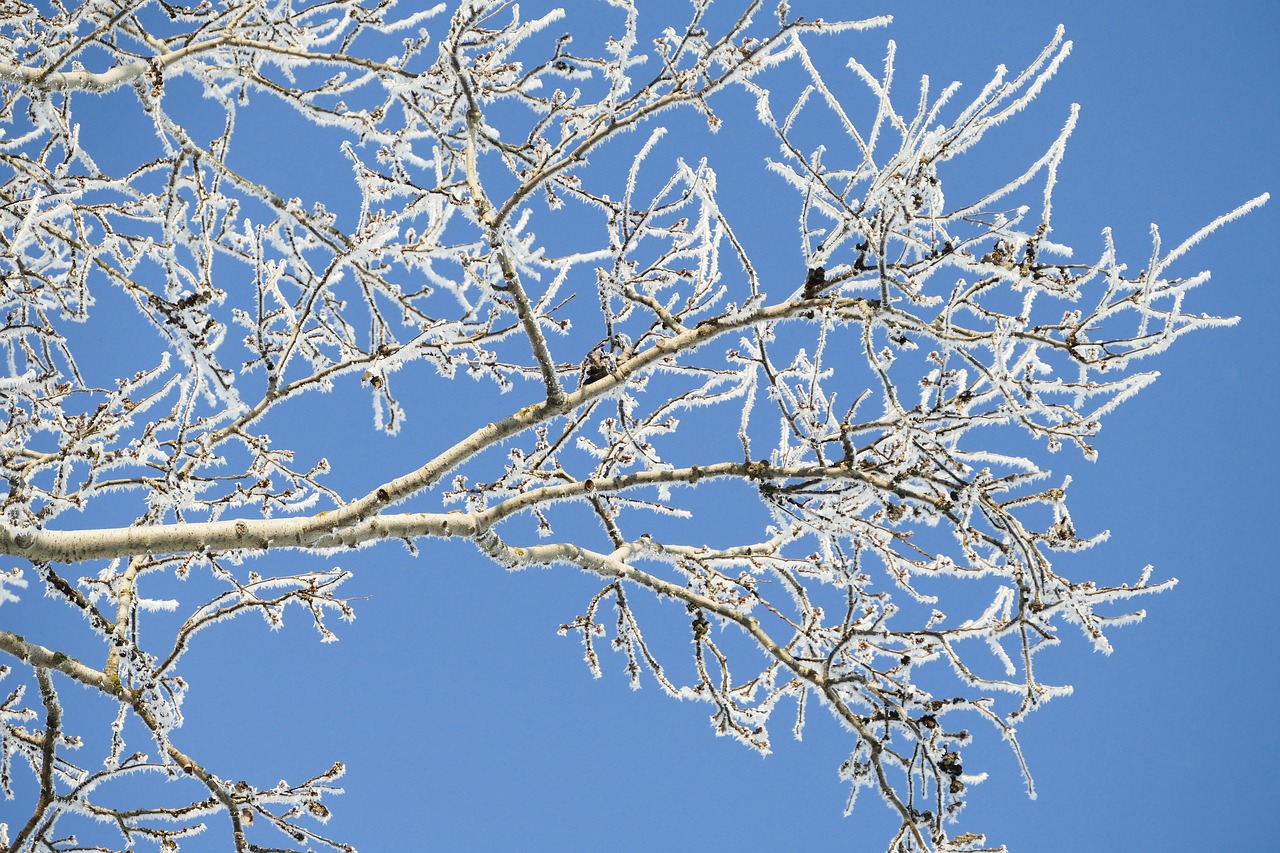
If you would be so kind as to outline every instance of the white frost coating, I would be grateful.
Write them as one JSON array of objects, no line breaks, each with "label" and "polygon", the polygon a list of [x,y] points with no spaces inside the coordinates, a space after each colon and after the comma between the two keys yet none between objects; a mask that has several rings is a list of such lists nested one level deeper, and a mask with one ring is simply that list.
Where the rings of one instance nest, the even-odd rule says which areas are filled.
[{"label": "white frost coating", "polygon": [[[1141,618],[1129,599],[1170,587],[1147,570],[1132,584],[1109,587],[1057,573],[1053,559],[1103,542],[1106,532],[1076,530],[1066,496],[1072,478],[1050,475],[1047,453],[1092,461],[1102,420],[1156,377],[1143,363],[1188,332],[1234,322],[1189,309],[1208,273],[1174,276],[1184,253],[1263,196],[1165,250],[1158,229],[1139,272],[1126,267],[1109,231],[1095,261],[1079,261],[1053,226],[1053,193],[1077,112],[1008,180],[963,193],[948,178],[985,134],[1028,106],[1071,50],[1061,31],[1026,70],[1000,69],[973,100],[924,78],[902,105],[894,47],[835,86],[811,53],[816,39],[885,22],[799,20],[786,2],[718,17],[700,0],[688,28],[666,21],[652,42],[633,0],[607,0],[615,34],[586,45],[570,8],[526,20],[516,3],[476,0],[412,10],[340,0],[312,6],[251,2],[168,15],[150,7],[105,23],[92,4],[50,18],[15,10],[10,50],[29,64],[0,70],[9,94],[0,225],[6,246],[0,341],[0,483],[6,483],[0,541],[14,561],[33,564],[45,591],[72,606],[103,653],[90,665],[3,631],[0,647],[22,666],[92,686],[119,704],[106,770],[61,804],[57,821],[104,815],[137,835],[152,817],[193,833],[238,815],[244,850],[261,826],[277,825],[307,847],[341,847],[318,834],[341,764],[297,786],[225,782],[179,749],[185,652],[206,627],[254,613],[276,631],[293,605],[331,642],[330,618],[353,619],[342,569],[282,571],[278,550],[325,552],[396,538],[414,552],[434,537],[464,537],[507,569],[567,563],[601,578],[602,588],[561,630],[579,634],[590,671],[603,674],[599,642],[616,650],[633,688],[652,676],[667,696],[707,703],[715,731],[767,754],[773,711],[783,707],[798,738],[813,707],[828,710],[849,733],[850,802],[868,786],[903,819],[896,845],[915,851],[954,849],[948,823],[987,774],[963,763],[977,719],[1012,747],[1033,794],[1013,725],[1070,687],[1040,683],[1034,658],[1078,630],[1094,648],[1109,653],[1108,631]],[[368,393],[375,429],[395,436],[409,417],[449,418],[449,447],[429,428],[387,482],[344,494],[292,414],[300,397],[343,407]],[[325,174],[304,199],[236,169],[244,105],[290,111],[299,152]],[[176,767],[207,790],[182,813],[110,809],[109,779]],[[81,91],[115,90],[112,105],[150,133],[137,150],[96,157],[100,133],[79,130]],[[755,102],[754,118],[777,144],[766,162],[733,160],[736,125],[703,152],[671,123],[692,121],[713,131],[751,119],[719,98],[735,87]],[[155,344],[120,348],[117,378],[76,359],[86,332]],[[761,188],[769,235],[736,230],[757,212],[722,208],[724,183]],[[38,768],[45,758],[14,728],[32,716],[0,705],[0,751]],[[679,644],[663,641],[632,605],[639,594],[674,602]],[[194,603],[152,580],[164,571],[216,590]],[[103,531],[73,529],[90,503],[132,523]],[[369,446],[324,448],[336,471],[359,469]],[[739,541],[706,520],[706,506],[757,529]],[[0,605],[21,606],[22,574],[0,572]],[[125,747],[138,722],[160,750],[153,761]],[[516,399],[487,424],[464,419]],[[668,649],[687,648],[692,659],[666,669]],[[96,297],[118,306],[106,331]],[[96,164],[135,158],[114,176]],[[960,687],[934,694],[935,672]],[[777,208],[797,216],[773,230]]]},{"label": "white frost coating", "polygon": [[12,589],[25,589],[28,585],[20,568],[14,567],[0,573],[0,605],[7,603],[18,603],[20,598]]}]

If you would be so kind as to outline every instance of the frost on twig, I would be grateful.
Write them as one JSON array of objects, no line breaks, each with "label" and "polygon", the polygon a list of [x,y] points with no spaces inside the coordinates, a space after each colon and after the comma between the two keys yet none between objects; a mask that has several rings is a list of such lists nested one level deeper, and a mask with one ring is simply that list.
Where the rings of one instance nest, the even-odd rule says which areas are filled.
[{"label": "frost on twig", "polygon": [[[434,537],[463,537],[504,568],[569,564],[600,577],[601,590],[564,624],[597,676],[617,651],[633,686],[653,678],[668,695],[706,703],[715,732],[767,753],[777,711],[797,737],[815,708],[826,708],[850,733],[840,772],[855,798],[870,787],[901,819],[891,850],[990,849],[959,821],[971,789],[985,778],[966,751],[988,729],[1011,745],[1033,790],[1015,731],[1029,713],[1071,688],[1041,681],[1035,659],[1069,631],[1105,653],[1111,628],[1142,617],[1130,600],[1171,586],[1148,569],[1121,584],[1069,579],[1054,559],[1105,539],[1076,529],[1066,498],[1070,479],[1044,468],[1045,453],[1067,448],[1090,460],[1102,419],[1155,378],[1140,362],[1189,332],[1234,322],[1190,311],[1191,293],[1208,275],[1177,271],[1190,246],[1266,197],[1245,204],[1169,250],[1156,230],[1144,268],[1132,273],[1108,232],[1094,256],[1078,257],[1054,232],[1052,196],[1076,112],[1045,151],[978,193],[963,197],[943,184],[970,152],[1033,100],[1071,50],[1060,31],[1024,71],[998,74],[972,96],[924,82],[905,110],[893,90],[894,46],[876,73],[858,58],[831,69],[832,36],[887,23],[810,20],[753,2],[737,18],[694,1],[682,25],[648,24],[632,0],[611,0],[613,33],[575,36],[574,9],[527,18],[517,3],[469,0],[394,17],[391,5],[342,0],[304,8],[253,2],[232,5],[18,8],[1,21],[0,307],[5,311],[0,527],[0,615],[30,606],[28,582],[77,615],[77,636],[0,634],[11,691],[0,708],[0,786],[30,772],[36,791],[22,820],[0,826],[8,850],[54,851],[84,816],[110,827],[115,848],[148,839],[169,850],[217,823],[240,851],[265,843],[350,849],[320,833],[342,764],[298,784],[244,782],[216,756],[183,752],[186,650],[240,615],[261,616],[273,630],[301,615],[329,642],[356,611],[339,590],[348,570],[289,568],[291,560],[390,539],[416,549]],[[326,394],[369,397],[374,429],[396,435],[416,412],[447,409],[451,437],[408,446],[385,477],[358,446],[316,446],[307,433]],[[771,155],[727,167],[736,183],[750,166],[763,206],[795,214],[796,230],[755,246],[744,226],[757,213],[724,206],[724,133],[751,124],[721,95],[735,90],[750,103]],[[263,114],[299,125],[297,148],[332,157],[303,190],[254,163],[251,124]],[[65,680],[90,686],[116,709],[105,758],[68,757],[82,743],[58,693]],[[189,805],[116,805],[126,777],[153,773],[196,790]],[[672,660],[663,623],[635,604],[644,596],[677,603],[675,630],[691,653]],[[113,143],[103,107],[143,131],[137,151]],[[736,501],[732,530],[706,526],[706,502]],[[181,602],[156,591],[165,575],[188,581]],[[86,529],[77,513],[97,509],[119,526]]]}]

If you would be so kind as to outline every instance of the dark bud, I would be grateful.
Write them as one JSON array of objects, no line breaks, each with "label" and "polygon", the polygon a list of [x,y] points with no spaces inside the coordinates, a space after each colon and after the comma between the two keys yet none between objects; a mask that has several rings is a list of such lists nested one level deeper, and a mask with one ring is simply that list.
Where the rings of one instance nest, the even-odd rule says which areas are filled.
[{"label": "dark bud", "polygon": [[707,635],[711,625],[699,609],[692,621],[692,629],[695,639],[699,639]]},{"label": "dark bud", "polygon": [[605,378],[610,374],[608,362],[603,352],[599,349],[595,349],[588,354],[583,364],[583,372],[582,385],[588,385]]},{"label": "dark bud", "polygon": [[817,268],[809,268],[804,287],[804,298],[809,299],[816,297],[821,291],[825,285],[825,268],[819,265]]},{"label": "dark bud", "polygon": [[869,269],[867,262],[867,257],[870,250],[870,242],[865,240],[854,247],[858,254],[854,263],[855,270],[860,272]]}]

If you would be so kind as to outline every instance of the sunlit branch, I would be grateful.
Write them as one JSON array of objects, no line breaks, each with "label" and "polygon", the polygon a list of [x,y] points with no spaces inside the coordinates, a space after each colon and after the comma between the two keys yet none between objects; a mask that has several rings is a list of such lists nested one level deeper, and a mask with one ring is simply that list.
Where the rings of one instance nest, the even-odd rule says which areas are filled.
[{"label": "sunlit branch", "polygon": [[[526,14],[511,0],[475,0],[393,16],[392,5],[333,0],[298,8],[249,0],[231,7],[150,5],[14,6],[3,23],[13,63],[0,68],[0,249],[0,362],[0,553],[23,567],[0,573],[0,605],[29,607],[27,580],[77,617],[76,636],[0,633],[0,652],[21,663],[25,680],[0,707],[0,748],[29,764],[35,801],[16,843],[33,853],[62,849],[60,825],[88,817],[119,830],[119,845],[176,844],[216,820],[236,851],[266,849],[255,833],[275,828],[296,844],[348,849],[297,822],[324,819],[342,764],[298,784],[259,788],[176,746],[193,647],[216,626],[252,613],[276,629],[295,606],[328,643],[356,610],[337,588],[352,575],[342,567],[284,573],[280,551],[322,556],[392,539],[415,554],[442,538],[465,539],[506,570],[565,563],[601,577],[604,586],[561,631],[580,635],[588,668],[601,676],[600,645],[618,650],[633,687],[651,676],[668,696],[708,703],[715,731],[767,752],[774,712],[794,705],[799,737],[814,699],[845,727],[852,746],[839,772],[852,791],[876,790],[900,821],[894,853],[996,849],[951,825],[984,775],[961,761],[974,736],[949,718],[981,719],[1010,746],[1031,788],[1015,725],[1070,687],[1045,684],[1036,656],[1059,643],[1064,623],[1105,653],[1110,629],[1141,619],[1129,600],[1168,588],[1173,580],[1109,585],[1067,577],[1055,560],[1106,539],[1075,530],[1064,476],[1047,470],[1045,453],[1066,446],[1091,461],[1101,421],[1155,377],[1138,365],[1188,333],[1234,323],[1189,309],[1208,272],[1175,277],[1170,267],[1210,233],[1267,200],[1252,199],[1167,250],[1154,226],[1144,270],[1131,274],[1108,230],[1096,261],[1079,261],[1054,232],[1053,193],[1076,112],[1005,180],[957,186],[947,170],[1038,95],[1071,50],[1061,29],[1025,69],[998,72],[971,100],[923,80],[903,107],[892,44],[876,72],[855,58],[833,66],[815,41],[888,22],[808,19],[754,0],[720,20],[699,0],[679,24],[642,19],[637,2],[612,2],[609,40],[586,45],[569,9]],[[392,436],[414,417],[428,424],[390,468],[367,465],[373,442],[318,447],[314,425],[361,393],[372,405],[375,430]],[[60,756],[76,741],[55,689],[63,676],[99,692],[116,712],[102,769],[83,771]],[[302,190],[253,162],[253,119],[293,117],[281,141],[322,166]],[[190,804],[115,808],[107,788],[144,772],[199,784]],[[735,143],[674,150],[755,121],[776,144],[776,159],[745,162]],[[661,622],[636,597],[675,601],[688,683],[676,676]],[[734,211],[721,202],[726,182],[746,185],[761,209]],[[154,761],[124,746],[138,723],[160,752]],[[708,530],[705,505],[723,500],[735,524]],[[24,727],[39,711],[21,704],[34,683],[44,709],[45,733]],[[122,146],[102,115],[148,130]],[[162,576],[199,580],[173,596],[154,599]],[[512,546],[530,528],[567,541]],[[90,647],[101,671],[59,651]],[[755,116],[722,97],[735,88],[755,104]],[[111,342],[108,359],[83,342]],[[178,607],[170,623],[150,611]]]}]

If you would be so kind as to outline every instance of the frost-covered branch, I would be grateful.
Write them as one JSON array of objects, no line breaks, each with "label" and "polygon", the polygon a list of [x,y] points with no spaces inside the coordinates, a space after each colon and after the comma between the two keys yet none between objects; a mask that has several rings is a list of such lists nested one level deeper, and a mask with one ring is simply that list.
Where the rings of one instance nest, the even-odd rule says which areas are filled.
[{"label": "frost-covered branch", "polygon": [[[1147,569],[1120,586],[1068,577],[1055,562],[1106,538],[1076,531],[1066,496],[1071,478],[1045,468],[1046,453],[1073,447],[1088,461],[1103,418],[1155,379],[1138,364],[1190,332],[1234,323],[1189,308],[1207,273],[1177,271],[1193,244],[1267,199],[1247,201],[1167,251],[1157,228],[1142,271],[1131,273],[1108,231],[1094,260],[1083,260],[1054,232],[1053,193],[1076,111],[1045,150],[963,197],[943,177],[1037,96],[1071,51],[1061,30],[1024,71],[998,73],[968,101],[956,84],[897,103],[892,44],[879,74],[856,58],[830,68],[839,35],[888,22],[812,20],[756,1],[720,20],[699,0],[682,26],[647,21],[632,0],[610,0],[612,35],[584,36],[571,7],[526,20],[515,2],[474,0],[396,16],[393,4],[337,3],[22,7],[0,21],[0,304],[6,315],[0,375],[0,555],[0,616],[33,605],[28,583],[77,616],[76,636],[0,634],[0,647],[26,678],[0,707],[1,785],[10,794],[9,756],[31,773],[37,795],[22,826],[0,824],[9,851],[51,851],[84,816],[115,829],[102,848],[152,840],[169,850],[218,821],[238,851],[286,843],[350,849],[319,834],[342,764],[295,785],[260,786],[180,747],[190,647],[244,614],[281,628],[287,612],[303,612],[326,642],[354,615],[343,568],[285,568],[284,563],[394,539],[416,550],[444,537],[468,540],[500,566],[569,565],[599,576],[604,586],[562,630],[582,638],[587,665],[599,676],[606,610],[631,683],[652,677],[668,695],[707,702],[714,730],[767,753],[774,712],[794,706],[797,737],[814,699],[849,730],[849,804],[871,787],[901,820],[891,850],[990,850],[980,833],[953,834],[982,771],[964,763],[976,719],[1010,745],[1034,791],[1015,733],[1028,713],[1071,688],[1042,682],[1034,664],[1068,626],[1105,652],[1110,629],[1141,618],[1128,601],[1172,585]],[[317,420],[367,394],[375,430],[395,435],[411,417],[448,427],[401,447],[389,476],[366,446],[316,446]],[[115,710],[101,770],[69,762],[75,720],[57,702],[59,679],[90,686]],[[763,208],[795,212],[798,238],[751,239],[741,225],[758,214],[721,205],[723,175],[751,183]],[[303,128],[287,144],[319,179],[301,183],[260,164],[250,127],[262,118]],[[113,807],[126,779],[146,773],[194,786],[190,804]],[[749,98],[777,153],[745,161],[717,140],[751,120],[731,108],[733,91]],[[726,501],[749,535],[708,526],[704,507]],[[669,661],[648,636],[688,632],[689,659]],[[671,625],[633,606],[638,594],[674,604]],[[187,580],[183,601],[156,597],[162,575]],[[125,749],[139,724],[157,757]],[[124,121],[139,129],[136,151],[113,138]],[[59,649],[94,649],[84,663]]]}]

